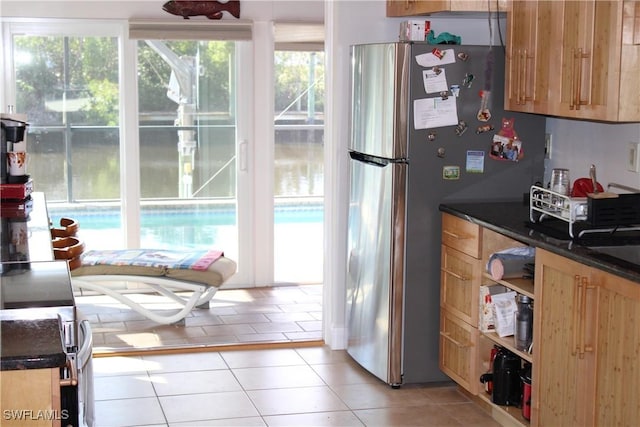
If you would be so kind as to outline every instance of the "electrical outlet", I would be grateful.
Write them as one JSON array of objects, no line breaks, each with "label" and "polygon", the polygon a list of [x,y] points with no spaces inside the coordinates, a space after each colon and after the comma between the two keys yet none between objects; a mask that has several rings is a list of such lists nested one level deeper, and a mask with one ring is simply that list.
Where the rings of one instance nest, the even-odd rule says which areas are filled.
[{"label": "electrical outlet", "polygon": [[545,159],[551,159],[552,147],[552,136],[550,133],[546,133],[545,136]]},{"label": "electrical outlet", "polygon": [[628,143],[627,164],[627,169],[632,172],[636,172],[636,173],[640,172],[639,158],[640,143],[630,142]]}]

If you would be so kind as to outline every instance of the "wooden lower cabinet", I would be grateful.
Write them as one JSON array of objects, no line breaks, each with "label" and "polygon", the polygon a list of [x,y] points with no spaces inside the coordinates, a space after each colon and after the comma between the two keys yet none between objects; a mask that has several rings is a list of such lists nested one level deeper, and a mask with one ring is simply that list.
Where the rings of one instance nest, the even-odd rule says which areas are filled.
[{"label": "wooden lower cabinet", "polygon": [[478,313],[479,285],[482,275],[482,268],[481,261],[447,246],[442,245],[441,254],[441,279],[440,306],[452,313],[464,321],[472,325],[477,325],[478,319]]},{"label": "wooden lower cabinet", "polygon": [[479,226],[449,214],[442,214],[441,253],[440,332],[439,365],[441,370],[472,394],[477,394],[479,382],[479,372],[477,368],[478,310],[479,287],[482,275],[481,254],[481,235]]},{"label": "wooden lower cabinet", "polygon": [[480,372],[477,364],[477,356],[478,330],[446,310],[442,308],[440,323],[440,369],[457,383],[473,394],[477,394],[479,381]]},{"label": "wooden lower cabinet", "polygon": [[60,388],[60,369],[56,368],[45,369],[8,370],[0,372],[0,386],[1,390],[0,399],[0,426],[30,427],[61,426],[61,421],[67,416],[61,411]]},{"label": "wooden lower cabinet", "polygon": [[536,252],[536,294],[534,311],[534,349],[532,415],[532,425],[547,426],[553,425],[572,426],[637,426],[640,420],[640,285],[540,249]]},{"label": "wooden lower cabinet", "polygon": [[[535,282],[528,279],[493,280],[484,270],[489,256],[493,253],[522,243],[476,224],[443,214],[440,335],[440,369],[470,393],[488,404],[495,419],[504,425],[581,427],[640,426],[640,284],[580,263],[537,247]],[[480,285],[493,283],[502,285],[534,299],[533,355],[516,350],[512,337],[500,338],[494,333],[478,331],[478,303]],[[532,365],[532,410],[530,421],[523,419],[519,408],[498,406],[491,403],[491,396],[485,392],[478,378],[490,368],[489,355],[494,344],[505,347]]]}]

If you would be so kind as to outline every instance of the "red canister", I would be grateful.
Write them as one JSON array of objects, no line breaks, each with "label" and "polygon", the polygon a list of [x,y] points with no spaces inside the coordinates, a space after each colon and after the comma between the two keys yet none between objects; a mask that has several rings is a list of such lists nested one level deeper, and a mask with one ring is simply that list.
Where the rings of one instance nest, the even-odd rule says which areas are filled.
[{"label": "red canister", "polygon": [[526,420],[530,420],[531,414],[531,363],[526,363],[522,371],[521,380],[522,378],[522,402],[521,406],[522,410],[522,415]]}]

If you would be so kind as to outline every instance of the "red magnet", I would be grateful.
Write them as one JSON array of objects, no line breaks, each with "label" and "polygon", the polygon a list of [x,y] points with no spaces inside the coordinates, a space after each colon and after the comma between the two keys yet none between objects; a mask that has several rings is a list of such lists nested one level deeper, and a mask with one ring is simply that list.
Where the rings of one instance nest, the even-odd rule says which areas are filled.
[{"label": "red magnet", "polygon": [[435,48],[432,50],[432,54],[440,59],[441,59],[444,57],[445,53],[440,50],[441,49]]}]

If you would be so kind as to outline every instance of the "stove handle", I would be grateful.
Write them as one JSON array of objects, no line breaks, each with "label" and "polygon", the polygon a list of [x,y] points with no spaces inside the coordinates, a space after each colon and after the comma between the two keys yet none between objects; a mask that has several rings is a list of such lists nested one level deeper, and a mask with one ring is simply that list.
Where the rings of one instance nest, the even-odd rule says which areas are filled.
[{"label": "stove handle", "polygon": [[77,365],[73,359],[67,359],[66,364],[67,370],[70,376],[69,378],[64,378],[60,380],[60,387],[70,386],[74,386],[78,385],[78,374]]},{"label": "stove handle", "polygon": [[82,336],[81,342],[77,354],[77,358],[78,364],[83,367],[88,359],[92,357],[92,346],[93,342],[92,335],[92,330],[90,324],[88,320],[82,320],[79,324],[80,331],[80,335]]}]

